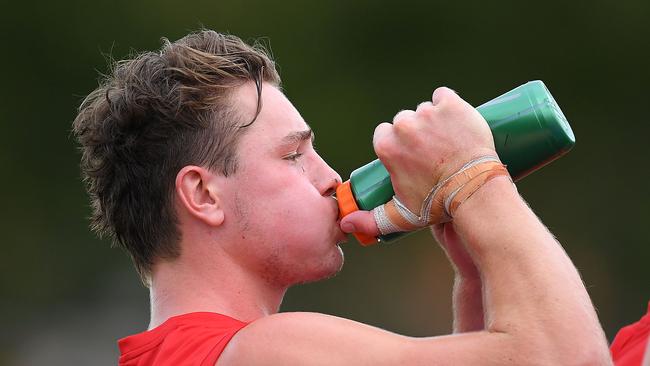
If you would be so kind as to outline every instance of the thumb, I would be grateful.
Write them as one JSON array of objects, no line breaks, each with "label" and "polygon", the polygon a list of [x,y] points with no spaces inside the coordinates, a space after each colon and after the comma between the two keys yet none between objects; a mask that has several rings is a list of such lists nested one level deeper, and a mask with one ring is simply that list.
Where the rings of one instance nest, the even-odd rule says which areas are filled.
[{"label": "thumb", "polygon": [[359,233],[374,237],[380,235],[380,233],[374,218],[372,211],[363,211],[359,210],[351,213],[341,219],[340,224],[341,230],[347,233]]}]

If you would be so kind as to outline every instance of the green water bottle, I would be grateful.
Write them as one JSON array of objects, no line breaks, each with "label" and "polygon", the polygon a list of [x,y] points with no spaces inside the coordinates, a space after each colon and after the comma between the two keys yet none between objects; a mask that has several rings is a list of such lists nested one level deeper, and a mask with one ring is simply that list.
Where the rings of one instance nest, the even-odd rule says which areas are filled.
[{"label": "green water bottle", "polygon": [[[556,102],[542,81],[536,80],[520,86],[476,108],[486,120],[492,132],[497,153],[502,162],[506,165],[513,180],[517,181],[564,155],[575,145],[575,138],[569,123]],[[337,196],[341,217],[357,210],[370,210],[391,200],[394,194],[388,171],[378,159],[357,169],[351,173],[350,179],[337,188]],[[356,232],[355,236],[362,245],[372,245],[378,241],[391,241],[401,237],[407,233],[394,233],[373,238]]]}]

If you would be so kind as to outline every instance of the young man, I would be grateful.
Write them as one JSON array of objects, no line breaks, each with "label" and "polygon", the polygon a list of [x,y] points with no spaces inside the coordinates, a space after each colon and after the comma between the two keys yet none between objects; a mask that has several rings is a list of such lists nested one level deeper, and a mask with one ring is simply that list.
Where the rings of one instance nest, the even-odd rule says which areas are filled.
[{"label": "young man", "polygon": [[[148,52],[116,65],[111,75],[83,103],[73,127],[82,147],[82,168],[94,208],[93,227],[129,252],[151,295],[151,320],[149,331],[120,340],[120,365],[508,365],[536,364],[610,365],[606,342],[591,302],[576,270],[558,243],[522,200],[496,156],[490,130],[482,117],[450,89],[440,88],[414,111],[401,111],[392,122],[379,124],[374,135],[374,149],[391,174],[397,199],[374,212],[356,212],[337,222],[337,205],[333,194],[341,179],[312,148],[313,132],[279,89],[279,78],[269,57],[232,36],[204,30],[164,46],[160,52]],[[285,292],[292,285],[326,278],[340,271],[344,258],[338,244],[346,239],[344,232],[362,232],[369,235],[430,225],[457,272],[454,293],[455,335],[426,338],[406,337],[349,320],[315,313],[277,313]]]}]

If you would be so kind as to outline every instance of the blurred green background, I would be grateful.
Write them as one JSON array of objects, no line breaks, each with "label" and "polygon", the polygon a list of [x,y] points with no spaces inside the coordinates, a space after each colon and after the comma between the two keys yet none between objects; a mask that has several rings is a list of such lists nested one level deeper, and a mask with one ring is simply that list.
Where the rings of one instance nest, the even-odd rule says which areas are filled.
[{"label": "blurred green background", "polygon": [[[317,149],[343,177],[374,158],[371,142],[374,125],[429,98],[435,86],[448,85],[475,106],[529,80],[543,79],[562,107],[577,136],[577,147],[567,156],[519,183],[519,190],[563,244],[584,278],[610,342],[618,328],[641,317],[650,298],[649,257],[648,131],[650,4],[647,0],[619,1],[409,1],[124,1],[15,2],[4,4],[0,19],[0,69],[3,83],[0,93],[1,240],[0,285],[0,365],[116,364],[116,339],[145,329],[148,323],[148,296],[125,254],[94,237],[87,228],[88,202],[79,176],[77,147],[69,132],[79,102],[97,85],[98,72],[106,71],[106,53],[121,60],[133,50],[158,49],[162,35],[174,40],[202,26],[269,44],[279,66],[286,93],[317,133]],[[438,335],[450,332],[452,272],[440,249],[425,231],[392,245],[362,248],[352,242],[344,247],[347,263],[339,277],[320,283],[300,286],[289,291],[282,309],[318,311],[346,317],[413,336]]]}]

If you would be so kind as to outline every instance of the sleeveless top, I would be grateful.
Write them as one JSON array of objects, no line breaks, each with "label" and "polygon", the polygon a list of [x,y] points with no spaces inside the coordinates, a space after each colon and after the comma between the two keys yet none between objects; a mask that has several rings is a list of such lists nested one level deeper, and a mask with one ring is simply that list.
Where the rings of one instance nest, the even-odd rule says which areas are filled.
[{"label": "sleeveless top", "polygon": [[[617,334],[610,348],[613,360],[616,366],[636,366],[641,365],[642,360],[644,359],[644,354],[648,346],[650,331],[650,301],[648,307],[648,312],[637,322],[622,328]],[[650,359],[650,354],[645,356]]]},{"label": "sleeveless top", "polygon": [[241,329],[248,324],[221,314],[208,312],[195,312],[172,317],[154,329],[120,339],[118,343],[120,351],[119,366],[155,366],[180,365],[213,366],[232,337]]}]

